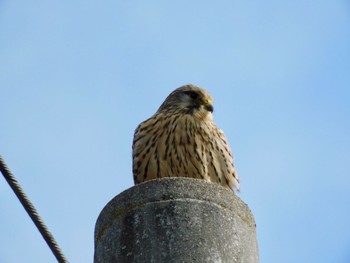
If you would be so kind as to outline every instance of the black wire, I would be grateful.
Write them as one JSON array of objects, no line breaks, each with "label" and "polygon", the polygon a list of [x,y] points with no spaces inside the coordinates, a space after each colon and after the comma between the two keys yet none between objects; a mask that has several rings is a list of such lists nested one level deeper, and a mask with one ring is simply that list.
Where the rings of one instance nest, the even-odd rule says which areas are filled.
[{"label": "black wire", "polygon": [[1,155],[0,156],[0,170],[3,175],[10,186],[15,193],[18,198],[32,220],[38,229],[44,239],[53,253],[59,263],[68,263],[68,261],[65,257],[52,235],[40,217],[35,208],[29,199],[26,195],[16,179],[7,166]]}]

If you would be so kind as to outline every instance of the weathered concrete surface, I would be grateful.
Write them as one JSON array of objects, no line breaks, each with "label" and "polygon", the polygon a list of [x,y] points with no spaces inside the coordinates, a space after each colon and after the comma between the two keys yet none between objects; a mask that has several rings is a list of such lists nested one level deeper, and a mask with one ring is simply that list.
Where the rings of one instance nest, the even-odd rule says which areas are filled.
[{"label": "weathered concrete surface", "polygon": [[123,192],[111,200],[102,211],[97,221],[95,229],[95,254],[94,263],[116,262],[120,263],[129,262],[196,262],[200,263],[209,262],[222,262],[255,263],[259,261],[254,218],[246,204],[229,190],[224,188],[219,185],[200,180],[184,178],[168,178],[159,180],[155,180],[135,186]]}]

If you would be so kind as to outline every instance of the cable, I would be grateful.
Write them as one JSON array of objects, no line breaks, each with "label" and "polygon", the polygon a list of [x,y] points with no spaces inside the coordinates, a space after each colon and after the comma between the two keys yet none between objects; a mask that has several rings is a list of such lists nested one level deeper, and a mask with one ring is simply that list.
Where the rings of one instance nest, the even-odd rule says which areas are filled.
[{"label": "cable", "polygon": [[16,179],[7,166],[1,155],[0,156],[0,170],[3,175],[10,186],[16,195],[26,211],[36,226],[49,247],[59,263],[68,263],[68,261],[65,257],[52,235],[40,217],[35,208],[21,187]]}]

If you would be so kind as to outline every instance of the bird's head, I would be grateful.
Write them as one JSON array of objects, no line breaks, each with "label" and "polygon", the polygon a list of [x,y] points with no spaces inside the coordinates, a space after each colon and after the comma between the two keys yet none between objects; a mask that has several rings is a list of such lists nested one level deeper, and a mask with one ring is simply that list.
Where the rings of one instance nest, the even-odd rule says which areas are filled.
[{"label": "bird's head", "polygon": [[167,97],[158,110],[158,112],[169,113],[175,113],[190,114],[200,119],[212,118],[211,114],[214,110],[213,105],[213,100],[210,94],[205,90],[191,84],[189,84],[179,88],[175,90]]}]

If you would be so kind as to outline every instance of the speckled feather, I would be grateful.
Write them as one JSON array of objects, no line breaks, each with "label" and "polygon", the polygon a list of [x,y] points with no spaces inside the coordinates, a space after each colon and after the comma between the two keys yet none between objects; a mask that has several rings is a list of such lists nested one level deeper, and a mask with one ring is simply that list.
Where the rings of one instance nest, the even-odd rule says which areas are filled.
[{"label": "speckled feather", "polygon": [[181,87],[173,91],[166,99],[155,114],[150,118],[140,124],[136,129],[133,142],[133,171],[135,184],[158,178],[169,177],[186,177],[203,179],[211,182],[218,183],[235,191],[239,190],[239,179],[233,164],[233,157],[224,134],[213,122],[212,111],[212,98],[208,92],[196,86],[190,84]]}]

